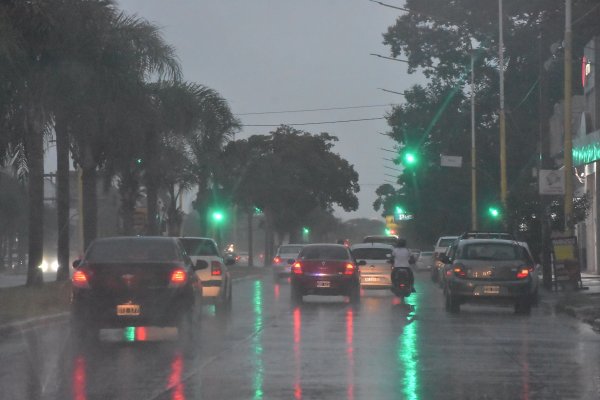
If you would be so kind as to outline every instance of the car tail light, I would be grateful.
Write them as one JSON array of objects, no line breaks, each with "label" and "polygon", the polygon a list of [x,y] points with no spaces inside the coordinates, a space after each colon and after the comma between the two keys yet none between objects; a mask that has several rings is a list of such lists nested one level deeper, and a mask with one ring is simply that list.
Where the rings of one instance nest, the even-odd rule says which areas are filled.
[{"label": "car tail light", "polygon": [[89,283],[88,278],[84,270],[78,269],[73,274],[72,278],[72,282],[73,286],[80,288],[89,288]]},{"label": "car tail light", "polygon": [[345,267],[344,274],[347,275],[352,275],[355,273],[355,269],[356,269],[355,265],[351,263],[347,263]]},{"label": "car tail light", "polygon": [[214,276],[221,276],[222,274],[222,264],[218,261],[212,261],[211,264],[211,275]]},{"label": "car tail light", "polygon": [[299,262],[295,262],[292,266],[291,270],[293,274],[297,274],[299,275],[303,273],[302,268],[302,264]]},{"label": "car tail light", "polygon": [[455,266],[452,271],[456,277],[462,278],[466,277],[466,272],[462,266]]},{"label": "car tail light", "polygon": [[276,256],[273,260],[274,263],[277,264],[281,263],[281,258],[278,256]]},{"label": "car tail light", "polygon": [[177,268],[172,271],[170,279],[170,286],[173,287],[180,286],[184,284],[187,280],[187,275],[186,271],[182,268]]},{"label": "car tail light", "polygon": [[530,274],[530,269],[528,268],[520,268],[517,274],[517,278],[519,279],[523,279],[527,278]]}]

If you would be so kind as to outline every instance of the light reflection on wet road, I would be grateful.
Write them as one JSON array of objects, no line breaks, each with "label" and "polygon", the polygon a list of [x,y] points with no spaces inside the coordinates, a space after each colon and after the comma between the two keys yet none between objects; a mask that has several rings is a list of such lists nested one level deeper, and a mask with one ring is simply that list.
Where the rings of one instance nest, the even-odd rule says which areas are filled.
[{"label": "light reflection on wet road", "polygon": [[353,308],[344,298],[322,298],[309,296],[301,306],[291,306],[288,282],[274,283],[270,277],[234,283],[234,309],[229,317],[216,317],[213,307],[206,307],[197,344],[193,349],[183,349],[173,341],[174,331],[145,329],[102,332],[102,344],[77,349],[64,325],[28,332],[0,341],[0,399],[72,399],[76,400],[131,399],[189,400],[202,399],[399,399],[415,400],[446,399],[600,399],[600,336],[570,317],[553,314],[550,306],[540,305],[529,317],[515,316],[509,308],[464,306],[459,315],[449,315],[444,311],[441,292],[423,276],[419,276],[417,291],[404,305],[386,291],[365,291],[361,305]]}]

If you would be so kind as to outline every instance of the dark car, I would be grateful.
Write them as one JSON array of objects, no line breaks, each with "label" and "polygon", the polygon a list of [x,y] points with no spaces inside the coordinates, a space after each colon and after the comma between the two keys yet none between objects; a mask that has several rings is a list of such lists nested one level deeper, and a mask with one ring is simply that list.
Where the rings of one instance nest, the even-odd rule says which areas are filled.
[{"label": "dark car", "polygon": [[360,275],[358,266],[347,247],[336,244],[311,244],[304,247],[293,262],[291,272],[291,300],[301,302],[304,295],[339,295],[348,296],[351,302],[356,303],[360,301]]},{"label": "dark car", "polygon": [[452,312],[459,312],[461,304],[468,302],[481,302],[504,303],[514,305],[515,312],[526,314],[530,312],[533,299],[532,292],[534,266],[533,262],[525,249],[515,241],[496,239],[466,239],[459,241],[451,259],[445,254],[446,271],[444,291],[447,311]]},{"label": "dark car", "polygon": [[73,262],[75,270],[72,279],[72,323],[77,336],[95,338],[99,329],[146,326],[177,326],[180,337],[193,332],[193,325],[201,308],[195,309],[201,302],[201,285],[193,271],[195,267],[185,253],[181,244],[176,238],[158,237],[114,237],[95,240],[89,247],[83,259]]}]

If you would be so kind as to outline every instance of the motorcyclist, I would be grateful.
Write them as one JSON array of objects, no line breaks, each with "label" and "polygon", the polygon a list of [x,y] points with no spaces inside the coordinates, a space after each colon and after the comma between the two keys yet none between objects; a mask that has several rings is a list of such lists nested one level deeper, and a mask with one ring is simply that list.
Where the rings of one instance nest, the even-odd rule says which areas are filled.
[{"label": "motorcyclist", "polygon": [[413,290],[414,288],[414,275],[411,266],[411,261],[415,261],[410,251],[406,246],[406,240],[402,238],[399,238],[392,252],[393,265],[392,278],[392,283],[396,288],[396,283],[398,283],[393,281],[400,275],[393,272],[397,269],[400,268],[406,269],[405,270],[408,275],[409,282],[408,283]]}]

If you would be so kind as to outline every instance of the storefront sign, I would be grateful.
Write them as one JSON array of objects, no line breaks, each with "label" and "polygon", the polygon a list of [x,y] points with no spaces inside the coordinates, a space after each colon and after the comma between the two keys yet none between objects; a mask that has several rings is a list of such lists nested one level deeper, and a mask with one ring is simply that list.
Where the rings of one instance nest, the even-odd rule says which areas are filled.
[{"label": "storefront sign", "polygon": [[560,170],[539,170],[539,193],[542,195],[563,195],[565,192],[565,176],[564,171]]},{"label": "storefront sign", "polygon": [[587,135],[573,138],[573,148],[572,153],[574,166],[579,166],[600,160],[600,129],[599,131],[595,131]]},{"label": "storefront sign", "polygon": [[577,241],[577,237],[556,237],[552,239],[552,250],[555,281],[571,281],[578,284],[581,280],[579,259],[578,254]]}]

